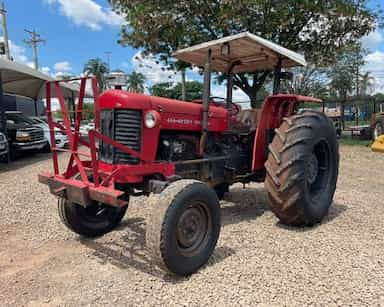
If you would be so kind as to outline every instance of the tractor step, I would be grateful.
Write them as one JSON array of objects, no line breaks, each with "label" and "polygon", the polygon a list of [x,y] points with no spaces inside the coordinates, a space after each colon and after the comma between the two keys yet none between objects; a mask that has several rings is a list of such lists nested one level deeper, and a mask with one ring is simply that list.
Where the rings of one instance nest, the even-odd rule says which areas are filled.
[{"label": "tractor step", "polygon": [[50,191],[53,195],[67,199],[72,202],[76,203],[85,207],[91,205],[95,201],[102,202],[102,203],[117,207],[124,207],[128,202],[119,198],[124,195],[124,191],[117,190],[112,188],[101,186],[96,186],[92,183],[86,183],[82,181],[70,178],[68,179],[56,176],[50,173],[41,173],[39,176],[39,182],[48,185],[50,189]]}]

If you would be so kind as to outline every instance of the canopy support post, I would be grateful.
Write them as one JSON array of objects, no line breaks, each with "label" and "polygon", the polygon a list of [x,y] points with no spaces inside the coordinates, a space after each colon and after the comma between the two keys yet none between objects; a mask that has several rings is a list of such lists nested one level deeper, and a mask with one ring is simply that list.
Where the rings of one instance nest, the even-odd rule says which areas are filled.
[{"label": "canopy support post", "polygon": [[203,102],[203,117],[202,126],[203,132],[207,132],[208,128],[208,120],[209,104],[210,100],[211,84],[211,56],[212,52],[209,48],[207,56],[207,60],[204,67],[204,81]]},{"label": "canopy support post", "polygon": [[274,75],[273,91],[273,95],[275,95],[279,93],[280,91],[281,71],[282,67],[282,60],[280,56],[278,59],[277,65],[275,66]]},{"label": "canopy support post", "polygon": [[204,73],[203,96],[203,104],[202,129],[202,133],[199,144],[199,155],[202,156],[204,155],[205,148],[208,136],[208,121],[209,107],[211,88],[211,58],[212,52],[209,48],[207,56],[207,60],[204,66]]},{"label": "canopy support post", "polygon": [[239,64],[239,61],[234,61],[236,62],[232,62],[229,66],[227,74],[227,98],[226,96],[227,101],[226,105],[227,109],[230,109],[232,104],[233,94],[233,70],[235,66]]},{"label": "canopy support post", "polygon": [[230,69],[228,73],[227,84],[227,93],[226,98],[227,102],[226,103],[227,109],[230,109],[231,107],[233,96],[233,76],[232,69]]}]

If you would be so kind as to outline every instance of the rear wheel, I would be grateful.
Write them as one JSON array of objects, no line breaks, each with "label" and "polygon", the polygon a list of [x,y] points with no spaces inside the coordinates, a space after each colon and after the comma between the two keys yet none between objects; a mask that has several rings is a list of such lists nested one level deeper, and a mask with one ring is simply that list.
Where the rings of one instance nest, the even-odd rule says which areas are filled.
[{"label": "rear wheel", "polygon": [[168,271],[178,275],[187,275],[194,272],[207,262],[215,247],[220,233],[220,208],[219,201],[214,191],[203,183],[195,180],[180,180],[171,184],[159,195],[151,216],[147,224],[147,232],[146,237],[147,247],[151,252],[154,260],[159,266]]},{"label": "rear wheel", "polygon": [[265,165],[267,173],[265,184],[267,188],[272,210],[275,214],[284,224],[301,226],[305,225],[309,226],[321,221],[326,214],[332,202],[337,182],[339,159],[338,145],[335,130],[331,121],[322,113],[311,111],[305,111],[286,119],[276,131],[276,135],[269,147],[268,159]]},{"label": "rear wheel", "polygon": [[108,205],[95,201],[92,205],[85,207],[62,198],[60,198],[58,202],[58,208],[60,219],[69,229],[82,236],[89,237],[95,237],[100,236],[112,230],[120,223],[124,216],[128,206],[126,206],[119,208]]}]

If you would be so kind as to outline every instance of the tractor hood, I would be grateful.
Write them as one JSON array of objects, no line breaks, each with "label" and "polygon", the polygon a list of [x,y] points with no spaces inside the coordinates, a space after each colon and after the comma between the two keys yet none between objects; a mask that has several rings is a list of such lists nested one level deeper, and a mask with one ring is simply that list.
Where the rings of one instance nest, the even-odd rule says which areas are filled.
[{"label": "tractor hood", "polygon": [[[99,96],[99,102],[101,109],[114,109],[118,108],[129,109],[155,110],[160,113],[183,114],[194,116],[201,116],[202,112],[202,106],[200,103],[188,102],[172,99],[127,92],[122,90],[111,90],[105,92]],[[209,109],[210,113],[210,117],[219,118],[227,118],[229,112],[223,107],[211,105]]]}]

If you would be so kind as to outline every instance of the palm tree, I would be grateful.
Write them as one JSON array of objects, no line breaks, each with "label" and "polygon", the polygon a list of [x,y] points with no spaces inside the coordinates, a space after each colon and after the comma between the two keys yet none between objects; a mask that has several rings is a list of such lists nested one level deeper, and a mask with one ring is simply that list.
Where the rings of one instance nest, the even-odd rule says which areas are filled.
[{"label": "palm tree", "polygon": [[99,89],[99,91],[103,91],[106,87],[106,75],[109,71],[108,70],[108,65],[99,58],[94,58],[96,59],[90,59],[84,66],[83,72],[87,75],[93,75],[96,79],[98,83]]},{"label": "palm tree", "polygon": [[374,88],[374,85],[375,79],[371,74],[370,72],[364,72],[360,77],[360,92],[362,95],[366,95],[370,93],[371,93]]},{"label": "palm tree", "polygon": [[145,76],[141,73],[138,73],[134,71],[132,73],[128,75],[127,80],[127,90],[132,92],[143,93],[144,91],[144,84],[146,80]]}]

